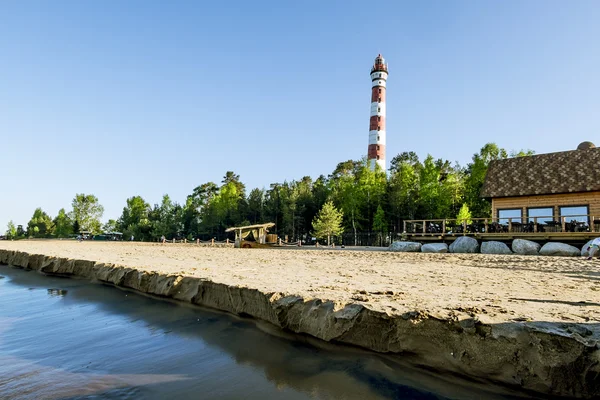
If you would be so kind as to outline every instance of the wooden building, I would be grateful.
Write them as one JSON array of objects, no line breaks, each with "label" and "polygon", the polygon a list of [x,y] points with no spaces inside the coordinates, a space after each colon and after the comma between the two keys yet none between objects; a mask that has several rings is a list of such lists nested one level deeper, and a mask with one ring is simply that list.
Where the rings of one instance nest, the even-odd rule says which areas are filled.
[{"label": "wooden building", "polygon": [[510,221],[525,224],[530,223],[555,224],[576,221],[584,227],[600,223],[600,148],[596,148],[592,142],[582,142],[576,150],[497,160],[490,163],[480,196],[491,199],[492,207],[492,218],[501,221]]}]

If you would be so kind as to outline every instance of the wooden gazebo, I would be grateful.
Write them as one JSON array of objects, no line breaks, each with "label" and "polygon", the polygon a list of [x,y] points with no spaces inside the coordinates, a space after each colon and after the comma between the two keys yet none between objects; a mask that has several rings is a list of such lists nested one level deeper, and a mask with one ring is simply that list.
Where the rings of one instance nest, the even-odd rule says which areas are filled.
[{"label": "wooden gazebo", "polygon": [[239,248],[243,247],[241,242],[251,234],[256,242],[256,243],[261,244],[266,244],[267,238],[268,228],[275,226],[275,223],[269,222],[271,223],[258,224],[246,226],[238,227],[231,227],[225,230],[225,232],[235,232],[235,243],[234,247]]}]

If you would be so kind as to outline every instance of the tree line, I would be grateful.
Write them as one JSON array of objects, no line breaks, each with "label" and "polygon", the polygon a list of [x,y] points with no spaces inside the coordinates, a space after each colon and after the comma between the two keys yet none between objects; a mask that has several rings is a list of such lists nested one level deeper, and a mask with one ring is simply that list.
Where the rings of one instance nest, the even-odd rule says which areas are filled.
[{"label": "tree line", "polygon": [[533,154],[531,150],[510,153],[493,143],[488,143],[464,166],[428,155],[422,160],[413,152],[404,152],[392,158],[388,175],[381,170],[371,171],[366,159],[340,162],[331,174],[313,179],[308,176],[295,180],[271,184],[268,189],[254,188],[247,193],[239,175],[228,170],[220,183],[206,182],[194,188],[183,203],[174,202],[166,193],[160,203],[152,205],[139,195],[128,198],[119,218],[100,223],[104,210],[96,196],[89,194],[77,194],[72,201],[70,212],[62,208],[54,219],[40,208],[36,209],[26,228],[9,221],[7,233],[8,238],[31,237],[67,237],[85,231],[95,234],[102,232],[123,232],[125,239],[133,236],[136,240],[155,241],[164,236],[169,239],[207,240],[211,238],[225,239],[225,228],[268,222],[277,224],[270,231],[289,241],[308,240],[318,231],[313,224],[318,213],[328,201],[339,213],[341,228],[349,244],[356,243],[360,235],[367,232],[379,238],[402,231],[404,219],[417,219],[490,217],[491,203],[479,195],[489,164],[493,160]]}]

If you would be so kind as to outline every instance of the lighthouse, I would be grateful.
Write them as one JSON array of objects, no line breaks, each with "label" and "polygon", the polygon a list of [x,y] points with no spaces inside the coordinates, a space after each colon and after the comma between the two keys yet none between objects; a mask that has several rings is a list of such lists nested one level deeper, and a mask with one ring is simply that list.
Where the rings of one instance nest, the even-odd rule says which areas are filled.
[{"label": "lighthouse", "polygon": [[386,61],[380,53],[375,59],[371,72],[372,87],[370,120],[369,129],[368,162],[371,170],[375,170],[378,164],[384,172],[386,170],[385,150],[386,142],[386,82],[388,75],[388,69]]}]

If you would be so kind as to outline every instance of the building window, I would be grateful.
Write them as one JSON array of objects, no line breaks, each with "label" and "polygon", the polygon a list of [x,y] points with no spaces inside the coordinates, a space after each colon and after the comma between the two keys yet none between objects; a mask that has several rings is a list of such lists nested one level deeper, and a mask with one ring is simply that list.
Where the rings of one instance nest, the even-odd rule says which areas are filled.
[{"label": "building window", "polygon": [[513,223],[518,222],[516,223],[521,223],[522,213],[522,209],[504,209],[502,210],[498,210],[498,219],[500,224],[507,224],[509,221],[509,217]]},{"label": "building window", "polygon": [[528,222],[534,222],[534,217],[537,217],[537,222],[540,223],[552,222],[554,218],[553,215],[553,207],[536,207],[527,209],[528,217]]},{"label": "building window", "polygon": [[379,72],[378,77],[381,77],[382,74],[380,73]]},{"label": "building window", "polygon": [[379,115],[377,118],[378,122],[382,119],[381,118]]},{"label": "building window", "polygon": [[380,150],[380,146],[378,145],[376,146],[377,150]]},{"label": "building window", "polygon": [[566,222],[570,222],[574,220],[580,222],[589,223],[588,219],[589,209],[587,205],[581,206],[563,206],[559,207],[561,217],[566,217],[565,220]]},{"label": "building window", "polygon": [[380,131],[380,126],[377,126],[377,130]]},{"label": "building window", "polygon": [[381,112],[381,108],[378,108],[377,112]]},{"label": "building window", "polygon": [[379,88],[378,91],[378,93],[381,93],[381,88]]},{"label": "building window", "polygon": [[379,102],[381,102],[381,98],[379,96],[378,101]]},{"label": "building window", "polygon": [[377,141],[380,141],[380,137],[379,134],[377,137]]},{"label": "building window", "polygon": [[380,156],[378,155],[376,157],[378,161],[380,158]]}]

